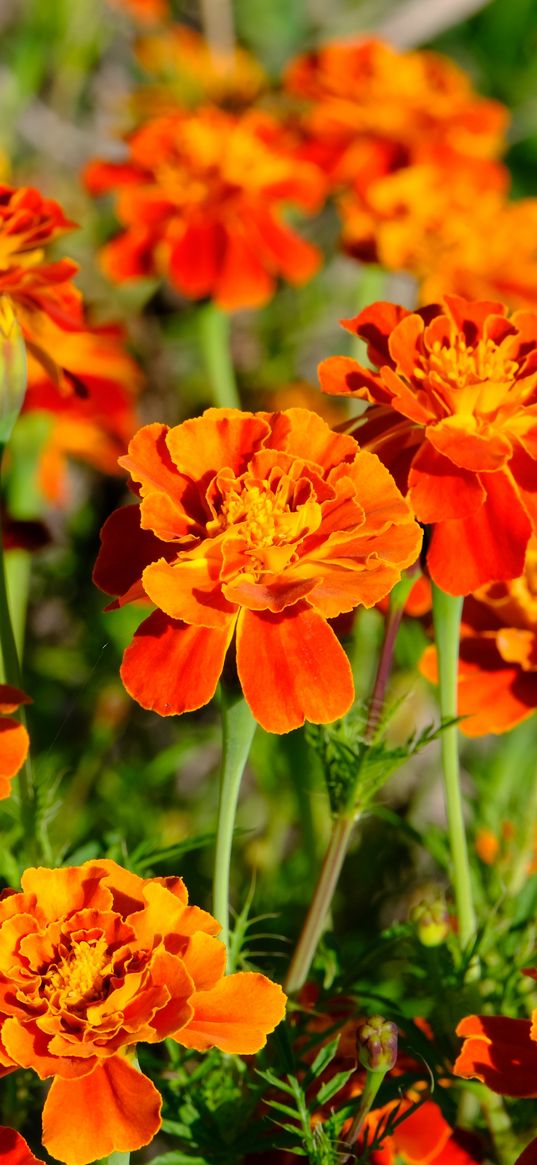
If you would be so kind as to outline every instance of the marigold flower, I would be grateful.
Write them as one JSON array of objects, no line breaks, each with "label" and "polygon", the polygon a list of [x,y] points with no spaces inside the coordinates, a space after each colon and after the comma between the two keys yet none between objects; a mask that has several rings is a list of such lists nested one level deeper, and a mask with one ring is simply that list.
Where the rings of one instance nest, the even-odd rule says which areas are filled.
[{"label": "marigold flower", "polygon": [[[537,539],[532,537],[527,554],[524,572],[521,577],[507,582],[490,583],[465,600],[462,617],[458,673],[458,713],[465,718],[461,723],[461,731],[471,737],[507,731],[530,716],[537,707]],[[420,663],[421,672],[433,682],[437,682],[436,648],[430,646],[425,652]]]},{"label": "marigold flower", "polygon": [[245,105],[255,98],[266,82],[266,76],[260,63],[245,49],[235,46],[231,52],[216,49],[200,34],[186,25],[174,24],[162,32],[142,37],[135,46],[137,59],[150,80],[135,91],[130,103],[136,112],[144,116],[169,113],[180,105],[197,106],[203,101],[211,101],[216,104]]},{"label": "marigold flower", "polygon": [[104,859],[65,869],[29,869],[23,875],[21,893],[5,892],[0,901],[0,1063],[3,1074],[19,1067],[32,1068],[43,1079],[53,1078],[43,1111],[43,1143],[50,1153],[69,1165],[84,1165],[113,1151],[130,1151],[149,1143],[160,1126],[160,1095],[150,1080],[131,1064],[136,1042],[158,1042],[169,1036],[185,1047],[203,1051],[215,1046],[227,1052],[254,1054],[284,1015],[285,996],[278,986],[256,972],[224,976],[226,949],[216,937],[220,924],[202,909],[188,905],[188,896],[181,878],[144,879]]},{"label": "marigold flower", "polygon": [[13,1129],[5,1126],[0,1126],[0,1157],[3,1161],[3,1165],[46,1165],[42,1160],[35,1157],[24,1138],[17,1132]]},{"label": "marigold flower", "polygon": [[[286,81],[288,91],[313,104],[304,117],[305,132],[317,149],[324,148],[326,162],[337,182],[355,182],[360,172],[360,154],[357,148],[369,144],[384,150],[388,170],[408,164],[414,150],[442,144],[461,154],[486,158],[497,156],[504,147],[508,112],[500,103],[479,97],[473,92],[469,78],[448,58],[421,50],[400,52],[379,40],[370,38],[345,42],[332,42],[297,58],[288,67]],[[362,156],[367,171],[372,159],[366,152]]]},{"label": "marigold flower", "polygon": [[[115,475],[120,472],[117,462],[118,456],[124,452],[139,423],[136,411],[136,396],[142,381],[139,368],[126,351],[123,331],[116,326],[93,327],[79,332],[57,330],[53,340],[57,359],[73,387],[69,394],[58,392],[56,383],[40,362],[30,355],[28,371],[28,384],[23,413],[44,413],[50,418],[49,430],[40,452],[39,483],[45,497],[56,504],[64,502],[68,493],[66,463],[69,456],[87,462],[102,472]],[[49,324],[46,335],[52,331]]]},{"label": "marigold flower", "polygon": [[255,717],[269,732],[287,732],[308,720],[324,724],[346,713],[355,694],[349,662],[327,620],[360,604],[371,606],[387,593],[419,552],[421,533],[387,471],[377,458],[360,450],[353,438],[332,432],[320,417],[303,409],[254,414],[232,409],[208,409],[203,416],[173,428],[154,423],[138,431],[121,463],[137,484],[142,503],[114,512],[102,530],[102,547],[94,572],[95,583],[123,604],[146,597],[158,608],[140,627],[124,657],[121,674],[127,690],[143,706],[169,716],[206,705],[214,693],[232,637],[236,634],[237,669],[244,695]]},{"label": "marigold flower", "polygon": [[[476,1078],[484,1083],[493,1091],[501,1095],[520,1098],[537,1098],[537,1009],[530,1020],[509,1018],[500,1016],[467,1016],[458,1025],[457,1034],[465,1039],[453,1070],[455,1074],[467,1079]],[[537,1137],[527,1147],[514,1165],[534,1165],[537,1160]],[[532,978],[537,978],[537,970],[531,969],[522,972]]]},{"label": "marigold flower", "polygon": [[302,284],[314,274],[320,262],[320,252],[284,224],[282,206],[292,202],[309,211],[318,208],[324,194],[324,179],[318,169],[292,155],[276,122],[266,114],[250,113],[240,116],[207,106],[194,113],[181,112],[155,119],[135,132],[129,140],[129,162],[121,164],[93,162],[86,171],[86,184],[94,195],[120,187],[116,213],[125,230],[104,248],[101,261],[110,278],[120,280],[158,274],[167,278],[176,290],[193,300],[211,296],[224,309],[260,306],[270,298],[279,275],[293,284]]},{"label": "marigold flower", "polygon": [[355,432],[364,446],[379,454],[409,498],[417,519],[432,530],[427,559],[430,576],[445,592],[464,595],[492,581],[514,578],[521,575],[530,534],[537,526],[537,314],[516,311],[510,319],[502,303],[468,301],[447,295],[442,305],[427,306],[414,313],[390,303],[376,303],[343,325],[366,340],[373,371],[346,357],[329,358],[319,367],[323,391],[365,399],[375,406],[356,422]]},{"label": "marigold flower", "polygon": [[26,727],[11,715],[21,706],[31,702],[30,698],[23,692],[13,686],[5,684],[0,684],[0,799],[5,799],[11,795],[11,779],[19,772],[27,757],[29,746],[29,739]]}]

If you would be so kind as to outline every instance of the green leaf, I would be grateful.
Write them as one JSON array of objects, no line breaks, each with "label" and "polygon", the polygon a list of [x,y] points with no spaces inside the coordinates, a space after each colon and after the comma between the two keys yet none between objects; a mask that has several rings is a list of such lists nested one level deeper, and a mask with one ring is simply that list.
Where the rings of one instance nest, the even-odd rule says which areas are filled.
[{"label": "green leaf", "polygon": [[320,1087],[316,1099],[319,1105],[322,1106],[332,1099],[337,1092],[346,1084],[355,1071],[355,1068],[336,1073],[333,1078]]}]

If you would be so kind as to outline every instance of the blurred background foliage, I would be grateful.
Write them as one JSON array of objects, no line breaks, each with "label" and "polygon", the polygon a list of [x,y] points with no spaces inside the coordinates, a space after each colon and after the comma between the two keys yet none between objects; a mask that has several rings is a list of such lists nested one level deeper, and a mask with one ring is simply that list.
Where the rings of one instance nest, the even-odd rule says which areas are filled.
[{"label": "blurred background foliage", "polygon": [[[49,546],[32,557],[31,579],[23,558],[12,553],[15,605],[21,618],[30,585],[25,684],[33,699],[30,724],[43,812],[49,817],[55,861],[77,862],[104,852],[143,873],[183,873],[195,902],[208,905],[220,735],[217,708],[169,721],[140,709],[124,692],[118,673],[122,651],[140,617],[135,608],[103,614],[103,598],[90,581],[101,524],[127,496],[123,481],[71,464],[68,499],[62,507],[46,507],[34,484],[40,436],[32,416],[20,421],[7,487],[13,516],[44,519],[52,535]],[[86,195],[78,175],[91,156],[120,157],[117,132],[129,124],[128,97],[141,74],[132,50],[139,30],[121,5],[98,0],[1,0],[0,19],[0,179],[37,186],[82,226],[61,247],[81,265],[78,280],[96,320],[122,320],[148,382],[140,403],[141,420],[174,423],[201,410],[210,399],[197,348],[192,306],[149,284],[112,288],[97,269],[96,250],[113,223]],[[506,103],[512,112],[509,159],[516,195],[537,194],[537,9],[532,0],[475,2],[301,0],[235,0],[236,36],[260,58],[273,80],[291,55],[330,38],[376,32],[403,46],[429,46],[449,55],[469,72],[477,89]],[[329,829],[329,812],[318,761],[301,733],[272,738],[258,729],[241,799],[233,874],[234,899],[238,908],[253,887],[252,915],[272,915],[252,928],[246,946],[248,956],[279,978],[292,934],[297,933]],[[358,832],[336,903],[336,925],[356,986],[382,964],[379,993],[402,999],[406,989],[399,964],[389,962],[390,937],[406,926],[411,905],[432,886],[441,890],[448,880],[437,744],[433,743],[389,782]],[[335,251],[330,215],[306,225],[331,253],[323,272],[302,290],[284,288],[263,311],[238,313],[233,319],[233,347],[244,405],[256,408],[316,399],[316,364],[322,357],[344,350],[348,341],[336,321],[355,312],[361,297],[357,265]],[[516,887],[523,892],[512,934],[513,978],[496,984],[498,1010],[515,1006],[504,994],[521,990],[515,971],[529,955],[534,935],[526,929],[537,901],[537,876],[531,875],[535,838],[527,835],[527,806],[535,781],[535,720],[506,736],[465,745],[465,784],[473,839],[485,828],[499,839],[507,819],[517,839]],[[389,732],[399,741],[437,718],[432,690],[414,671],[425,638],[421,623],[408,621],[399,639],[392,697],[401,701]],[[366,700],[382,627],[381,614],[361,612],[350,633],[349,647],[361,699]],[[475,854],[475,876],[482,907],[496,909],[508,890],[505,868]],[[0,872],[7,883],[17,878],[17,827],[2,802],[0,820],[13,844],[0,859]],[[200,29],[203,20],[197,3],[174,4],[174,17]],[[321,954],[327,982],[334,976],[338,958],[330,939]],[[517,928],[525,927],[524,949],[515,953]],[[332,402],[326,409],[336,423],[341,414]],[[384,926],[387,938],[370,941]]]}]

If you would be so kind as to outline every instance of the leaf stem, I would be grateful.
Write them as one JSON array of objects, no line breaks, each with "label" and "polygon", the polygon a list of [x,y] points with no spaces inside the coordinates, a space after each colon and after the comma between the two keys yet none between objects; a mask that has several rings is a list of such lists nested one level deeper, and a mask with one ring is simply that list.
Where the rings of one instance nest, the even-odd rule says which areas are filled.
[{"label": "leaf stem", "polygon": [[344,1149],[340,1158],[340,1165],[345,1165],[353,1155],[353,1147],[361,1131],[366,1118],[373,1104],[386,1073],[385,1071],[368,1071],[363,1091],[360,1097],[360,1103],[344,1143]]},{"label": "leaf stem", "polygon": [[242,777],[249,753],[256,726],[256,722],[244,698],[230,698],[222,687],[222,724],[223,734],[219,792],[213,886],[213,914],[222,926],[221,939],[229,950],[229,894],[231,857],[236,811]]},{"label": "leaf stem", "polygon": [[230,317],[216,306],[212,301],[198,309],[198,324],[199,336],[211,389],[214,405],[223,408],[240,408],[241,404],[236,382],[230,347]]},{"label": "leaf stem", "polygon": [[[454,890],[461,946],[466,947],[476,935],[476,920],[473,901],[460,783],[458,736],[458,726],[455,724],[444,729],[441,735],[441,752]],[[433,583],[433,615],[438,662],[440,711],[443,719],[454,719],[457,715],[457,680],[460,628],[463,598],[446,594]]]},{"label": "leaf stem", "polygon": [[[283,987],[288,994],[298,991],[306,980],[326,921],[353,830],[360,816],[360,808],[355,805],[354,789],[353,794],[344,810],[335,818],[329,843],[302,931],[293,955]],[[394,588],[390,596],[390,603],[385,622],[384,636],[370,702],[368,717],[364,732],[364,744],[370,743],[375,734],[382,710],[393,657],[394,648],[407,596],[415,580],[414,572],[408,572]]]}]

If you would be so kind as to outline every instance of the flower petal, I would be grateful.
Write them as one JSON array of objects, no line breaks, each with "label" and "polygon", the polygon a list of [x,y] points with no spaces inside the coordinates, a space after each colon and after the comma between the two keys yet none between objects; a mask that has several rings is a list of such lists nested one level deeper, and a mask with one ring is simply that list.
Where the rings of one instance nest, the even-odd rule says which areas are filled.
[{"label": "flower petal", "polygon": [[50,1154],[69,1165],[86,1165],[115,1151],[130,1152],[150,1143],[160,1126],[161,1096],[148,1078],[129,1065],[126,1059],[117,1055],[98,1067],[81,1081],[54,1080],[46,1100],[43,1112],[43,1143]]},{"label": "flower petal", "polygon": [[300,601],[281,615],[270,612],[241,611],[237,626],[237,669],[245,697],[256,719],[269,732],[284,733],[300,726],[306,719],[316,723],[328,723],[346,713],[354,700],[354,686],[349,662],[333,631],[322,617]]},{"label": "flower petal", "polygon": [[415,455],[408,477],[409,497],[418,521],[426,524],[453,519],[461,519],[475,513],[485,500],[486,494],[477,474],[459,468],[430,445],[424,444]]},{"label": "flower petal", "polygon": [[26,728],[17,720],[10,718],[0,719],[0,800],[8,797],[11,791],[10,780],[19,770],[26,759],[29,748],[29,738]]},{"label": "flower petal", "polygon": [[46,1165],[41,1159],[36,1158],[31,1151],[24,1138],[17,1132],[11,1128],[0,1126],[0,1159],[3,1161],[3,1165]]},{"label": "flower petal", "polygon": [[241,1054],[253,1054],[265,1045],[267,1035],[274,1030],[285,1014],[286,997],[281,988],[261,974],[252,972],[242,972],[223,977],[211,990],[198,992],[190,998],[194,1008],[194,1017],[188,1025],[173,1037],[182,1045],[201,1051],[216,1047],[225,1052]]},{"label": "flower petal", "polygon": [[454,1066],[454,1073],[465,1078],[477,1078],[498,1094],[514,1097],[537,1097],[537,1059],[534,1042],[531,1038],[531,1021],[494,1016],[483,1016],[471,1015],[463,1019],[457,1029],[457,1034],[465,1038],[464,1045]]},{"label": "flower petal", "polygon": [[231,640],[234,628],[233,618],[221,628],[194,627],[169,618],[160,611],[156,611],[138,627],[131,645],[125,650],[121,671],[122,680],[129,694],[143,707],[165,716],[194,710],[208,703],[214,694],[222,670],[227,649]]}]

